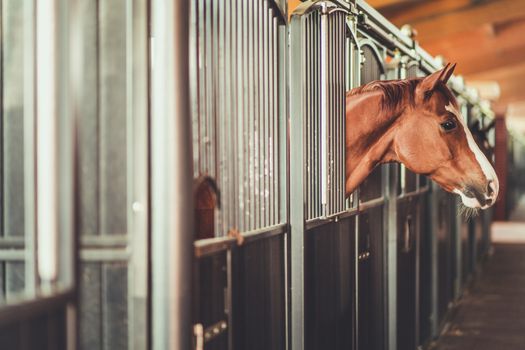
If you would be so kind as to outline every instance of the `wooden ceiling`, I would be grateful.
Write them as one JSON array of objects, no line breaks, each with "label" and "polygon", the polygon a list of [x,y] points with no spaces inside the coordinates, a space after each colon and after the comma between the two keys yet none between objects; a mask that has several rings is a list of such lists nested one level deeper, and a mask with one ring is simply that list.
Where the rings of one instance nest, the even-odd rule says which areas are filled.
[{"label": "wooden ceiling", "polygon": [[423,47],[433,55],[443,55],[447,61],[458,63],[456,73],[464,75],[467,81],[491,80],[499,82],[501,89],[501,98],[493,104],[497,110],[504,111],[509,104],[525,102],[525,0],[369,0],[368,2],[392,22],[398,26],[409,24],[418,31],[417,39]]}]

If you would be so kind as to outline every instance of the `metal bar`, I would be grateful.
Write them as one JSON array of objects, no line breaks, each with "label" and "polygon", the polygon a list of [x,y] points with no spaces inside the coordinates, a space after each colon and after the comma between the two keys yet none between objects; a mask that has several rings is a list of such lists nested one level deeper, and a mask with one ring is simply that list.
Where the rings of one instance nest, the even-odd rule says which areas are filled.
[{"label": "metal bar", "polygon": [[80,238],[80,243],[82,247],[117,247],[126,246],[128,243],[128,236],[124,235],[106,235],[94,236],[82,235]]},{"label": "metal bar", "polygon": [[276,89],[275,85],[276,81],[275,77],[275,73],[277,69],[276,65],[274,45],[275,45],[275,20],[272,7],[269,11],[269,60],[268,64],[269,68],[269,102],[270,124],[270,153],[269,151],[270,158],[269,162],[270,186],[270,204],[271,208],[270,217],[270,225],[273,225],[277,223],[276,216],[278,205],[276,201],[277,188],[276,187],[278,176],[276,172],[276,138],[277,136],[276,131],[277,115],[275,107],[276,106],[275,93]]},{"label": "metal bar", "polygon": [[320,153],[321,157],[320,162],[320,174],[321,178],[320,182],[321,186],[321,206],[322,204],[321,215],[323,217],[327,215],[328,197],[328,167],[328,135],[329,131],[328,126],[329,108],[327,104],[329,95],[328,79],[329,69],[328,54],[329,48],[328,43],[329,39],[327,34],[329,29],[328,22],[328,15],[326,12],[326,4],[323,4],[323,12],[321,15],[321,36],[320,40],[321,44],[321,79],[320,83],[321,89],[321,97],[320,102],[321,106],[320,125]]},{"label": "metal bar", "polygon": [[290,71],[289,66],[289,34],[288,27],[283,25],[276,28],[277,32],[276,42],[275,46],[278,65],[278,71],[276,77],[278,91],[276,93],[278,109],[277,114],[278,153],[279,157],[277,164],[279,177],[278,192],[279,213],[278,222],[290,222],[289,218],[290,212],[290,196],[289,192],[290,186],[290,148],[289,137],[290,133],[289,122],[290,111],[289,102],[290,96],[288,87],[290,79],[289,76]]},{"label": "metal bar", "polygon": [[[230,237],[219,237],[215,238],[205,239],[194,242],[195,257],[201,257],[205,256],[229,249],[231,249],[237,245],[237,239]],[[242,233],[244,240],[244,244],[254,242],[263,239],[286,233],[287,228],[287,224],[279,224],[268,227],[262,228],[247,232]]]},{"label": "metal bar", "polygon": [[328,105],[327,116],[327,146],[327,172],[328,176],[327,181],[327,194],[328,200],[327,207],[327,215],[334,213],[333,179],[334,171],[333,167],[334,145],[333,139],[334,135],[334,110],[333,93],[334,95],[333,86],[335,81],[334,70],[335,66],[334,61],[334,54],[335,49],[333,39],[334,41],[334,20],[336,16],[332,14],[327,14],[327,20],[328,32],[326,33],[327,41],[327,58],[328,56],[327,69],[328,73],[327,78],[327,101]]},{"label": "metal bar", "polygon": [[242,191],[240,195],[242,200],[241,222],[243,223],[241,230],[249,230],[249,215],[246,213],[249,212],[249,180],[248,176],[249,172],[249,140],[248,136],[249,114],[249,97],[248,90],[249,86],[248,65],[248,26],[248,4],[247,0],[242,1],[241,13],[242,53],[241,57],[242,61],[241,79],[240,83],[242,87],[243,98],[242,101],[242,142],[238,148],[243,150],[238,154],[241,156],[243,173],[242,182]]},{"label": "metal bar", "polygon": [[93,249],[88,249],[82,248],[79,253],[80,261],[108,262],[129,261],[132,256],[131,250],[127,249],[99,249],[101,248]]},{"label": "metal bar", "polygon": [[263,227],[267,225],[267,221],[268,203],[266,194],[268,177],[267,172],[267,134],[268,130],[267,123],[268,112],[266,103],[268,95],[267,90],[267,79],[268,71],[266,55],[268,51],[267,42],[267,28],[266,24],[267,20],[267,1],[260,1],[259,28],[259,55],[260,97],[260,111],[261,115],[260,122],[260,131],[261,143],[260,172],[261,184],[260,188],[261,210],[261,222],[260,226]]},{"label": "metal bar", "polygon": [[292,349],[301,350],[305,348],[304,337],[304,256],[305,192],[306,188],[304,167],[305,163],[305,155],[304,150],[307,138],[303,127],[305,119],[305,103],[307,91],[304,86],[306,61],[305,52],[306,40],[305,33],[306,19],[302,16],[292,16],[290,26],[290,61],[301,64],[289,65],[290,99],[290,128],[289,132],[290,138],[290,152],[289,166],[290,176],[294,180],[290,182],[290,222],[291,226],[290,259],[290,305],[291,309],[290,320],[290,345]]},{"label": "metal bar", "polygon": [[255,191],[254,202],[255,207],[254,211],[256,219],[254,228],[258,228],[261,227],[262,206],[261,203],[261,162],[262,154],[261,150],[262,146],[261,142],[262,124],[261,120],[262,118],[262,92],[260,87],[262,78],[261,71],[261,52],[260,48],[261,40],[261,13],[260,8],[261,2],[259,1],[254,2],[254,20],[253,24],[254,28],[254,82],[255,90],[254,94],[255,108],[255,121],[254,128],[255,168],[253,173],[254,179],[254,193]]},{"label": "metal bar", "polygon": [[[311,151],[311,155],[313,166],[312,176],[313,182],[313,210],[312,218],[320,216],[320,210],[321,206],[320,197],[320,158],[321,156],[319,148],[320,144],[319,136],[320,118],[320,73],[322,69],[320,59],[319,41],[321,33],[320,32],[319,17],[317,12],[310,14],[311,20],[309,28],[311,33],[313,33],[315,41],[313,45],[313,48],[315,60],[309,62],[313,65],[312,69],[315,71],[313,83],[311,80],[310,82],[309,89],[315,91],[315,95],[312,102],[315,108],[310,115],[311,119],[310,123],[313,125],[311,138],[310,142],[314,145]],[[310,49],[308,56],[312,54]]]},{"label": "metal bar", "polygon": [[256,228],[255,219],[255,184],[255,140],[254,123],[255,119],[254,90],[254,86],[255,82],[253,62],[255,61],[254,50],[254,43],[255,39],[254,34],[254,3],[248,0],[248,57],[249,87],[248,91],[249,105],[249,110],[248,115],[249,121],[248,125],[249,145],[249,160],[250,164],[248,173],[250,194],[249,198],[250,202],[250,208],[249,210],[250,220],[249,230]]},{"label": "metal bar", "polygon": [[[23,80],[24,92],[23,124],[24,132],[23,139],[24,145],[23,149],[24,157],[23,181],[24,191],[24,232],[23,243],[25,246],[25,277],[24,281],[25,285],[25,293],[30,296],[35,294],[38,279],[36,261],[36,243],[37,239],[36,222],[36,200],[35,196],[36,192],[36,138],[35,91],[34,87],[35,83],[35,20],[25,21],[28,27],[24,31],[24,75]],[[33,1],[26,1],[24,4],[24,17],[30,19],[34,19],[35,15],[35,5]],[[2,169],[1,197],[0,201],[5,204],[4,193],[5,178],[3,175],[5,163],[2,157],[1,167]],[[2,207],[1,216],[0,234],[5,235],[5,224],[4,217],[6,208]],[[5,131],[2,125],[1,143],[3,146],[4,140],[4,133]],[[1,46],[3,52],[5,43],[3,40]],[[3,75],[3,65],[2,68],[2,85],[4,84]],[[1,119],[0,124],[4,123],[3,117]],[[4,236],[4,240],[8,239],[8,236]],[[0,32],[3,33],[3,28]],[[1,107],[3,110],[3,103]]]},{"label": "metal bar", "polygon": [[189,117],[188,94],[188,21],[189,5],[188,1],[152,0],[152,29],[155,40],[153,48],[151,134],[152,132],[152,161],[151,165],[152,185],[152,204],[155,209],[152,213],[152,349],[189,349],[191,345],[191,286],[187,283],[191,278],[192,265],[193,217],[192,193],[191,128]]},{"label": "metal bar", "polygon": [[[225,92],[227,87],[226,82],[227,76],[225,71],[226,67],[225,63],[227,59],[225,43],[225,0],[218,0],[214,2],[216,6],[214,13],[215,26],[214,30],[215,36],[214,40],[216,61],[213,71],[215,77],[214,92],[216,108],[216,113],[212,116],[215,124],[216,142],[216,150],[214,158],[216,162],[217,173],[216,178],[219,188],[221,188],[224,199],[221,204],[221,209],[217,215],[218,228],[215,235],[225,235],[227,231],[227,220],[229,212],[231,188],[228,183],[227,160],[227,151],[230,127],[224,127],[230,121],[226,118],[227,112],[226,99]],[[231,121],[231,114],[229,116]]]},{"label": "metal bar", "polygon": [[385,197],[381,196],[383,197],[375,198],[374,199],[364,202],[360,202],[359,205],[359,211],[362,212],[368,209],[382,205],[385,201]]},{"label": "metal bar", "polygon": [[388,263],[386,268],[387,274],[387,292],[388,296],[387,311],[388,318],[387,323],[387,336],[388,348],[395,350],[397,347],[397,277],[398,270],[397,265],[398,254],[397,235],[397,211],[398,199],[397,195],[398,171],[399,167],[393,164],[387,167],[389,173],[386,180],[387,192],[387,246],[387,259]]},{"label": "metal bar", "polygon": [[[305,112],[305,121],[302,127],[305,128],[306,135],[306,154],[305,175],[305,179],[307,188],[306,199],[306,206],[307,210],[306,217],[311,218],[313,214],[312,213],[313,194],[311,189],[312,177],[311,139],[311,130],[312,126],[311,119],[311,108],[308,108],[311,101],[310,96],[305,94],[304,98],[307,105]],[[309,16],[304,16],[302,25],[304,26],[304,58],[305,64],[302,68],[307,71],[304,75],[305,79],[305,85],[308,89],[310,85],[311,72],[312,66],[309,61],[312,56],[308,54],[311,42],[311,33],[309,36],[309,24],[310,20]],[[303,41],[303,38],[299,39]]]},{"label": "metal bar", "polygon": [[2,249],[0,247],[0,261],[4,262],[11,261],[25,261],[26,255],[25,251],[22,249],[12,249],[14,248]]},{"label": "metal bar", "polygon": [[36,101],[37,118],[36,141],[38,150],[36,187],[37,195],[37,206],[36,210],[37,218],[37,264],[39,276],[43,283],[49,285],[56,280],[58,272],[58,231],[59,227],[58,218],[58,147],[57,143],[58,135],[58,123],[57,119],[58,107],[57,57],[56,48],[57,34],[56,30],[57,16],[57,5],[55,0],[42,0],[36,8],[36,56],[40,66],[47,68],[37,70],[36,89]]}]

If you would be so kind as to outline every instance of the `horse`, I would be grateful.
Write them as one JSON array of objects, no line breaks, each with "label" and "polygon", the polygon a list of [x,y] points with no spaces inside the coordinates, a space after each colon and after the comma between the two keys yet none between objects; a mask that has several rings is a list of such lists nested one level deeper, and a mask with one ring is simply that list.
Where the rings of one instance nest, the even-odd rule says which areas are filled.
[{"label": "horse", "polygon": [[220,208],[220,192],[215,179],[207,175],[201,175],[195,179],[193,184],[194,208],[195,240],[202,239],[213,238],[215,231],[215,210]]},{"label": "horse", "polygon": [[458,102],[446,84],[457,65],[447,64],[444,68],[424,78],[380,81],[374,81],[346,92],[346,175],[345,192],[348,197],[379,164],[395,162],[404,164],[408,169],[416,173],[428,176],[446,191],[459,195],[465,207],[485,209],[493,205],[498,195],[499,183],[493,167],[476,143],[459,110]]}]

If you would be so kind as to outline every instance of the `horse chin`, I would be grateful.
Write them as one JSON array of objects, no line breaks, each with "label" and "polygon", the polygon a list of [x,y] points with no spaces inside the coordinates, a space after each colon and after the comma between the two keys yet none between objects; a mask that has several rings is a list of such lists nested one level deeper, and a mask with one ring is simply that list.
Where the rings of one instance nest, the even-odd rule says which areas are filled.
[{"label": "horse chin", "polygon": [[453,189],[453,193],[458,194],[461,198],[463,205],[464,205],[469,208],[476,209],[482,209],[482,210],[486,209],[490,207],[490,205],[486,205],[486,204],[482,206],[478,200],[474,197],[469,197],[466,195],[461,191],[457,189]]}]

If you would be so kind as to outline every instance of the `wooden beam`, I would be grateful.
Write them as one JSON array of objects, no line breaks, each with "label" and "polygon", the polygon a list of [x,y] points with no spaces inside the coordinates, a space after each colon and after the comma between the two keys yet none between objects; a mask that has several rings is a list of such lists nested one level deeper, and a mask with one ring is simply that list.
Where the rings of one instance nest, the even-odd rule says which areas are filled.
[{"label": "wooden beam", "polygon": [[368,0],[367,3],[376,9],[381,9],[387,7],[397,6],[400,5],[413,4],[415,3],[425,1],[423,0]]},{"label": "wooden beam", "polygon": [[506,66],[466,77],[466,83],[470,80],[495,80],[500,84],[501,94],[501,98],[495,103],[500,106],[500,107],[516,101],[525,100],[525,91],[524,87],[525,77],[525,63],[521,63],[514,65]]},{"label": "wooden beam", "polygon": [[525,41],[522,46],[515,47],[508,49],[501,50],[490,52],[484,52],[479,54],[477,58],[466,60],[462,60],[458,67],[458,72],[466,76],[484,72],[484,71],[493,70],[503,66],[512,66],[525,61]]},{"label": "wooden beam", "polygon": [[440,1],[427,1],[416,4],[405,4],[401,6],[392,6],[381,10],[382,14],[393,23],[398,26],[401,26],[405,24],[412,24],[422,20],[438,16],[470,6],[473,0],[442,0]]},{"label": "wooden beam", "polygon": [[486,23],[499,22],[520,18],[525,16],[525,1],[509,0],[501,0],[490,2],[478,2],[459,9],[456,11],[448,12],[410,23],[418,32],[417,40],[423,45],[440,37],[452,35],[474,29]]},{"label": "wooden beam", "polygon": [[496,68],[501,65],[507,64],[506,60],[518,63],[521,58],[525,55],[525,42],[523,39],[523,33],[525,33],[525,16],[519,20],[508,22],[504,22],[498,25],[487,25],[455,35],[446,36],[425,45],[425,49],[433,55],[439,54],[444,56],[449,61],[458,62],[458,72],[465,74],[470,74],[481,71],[487,66]]}]

